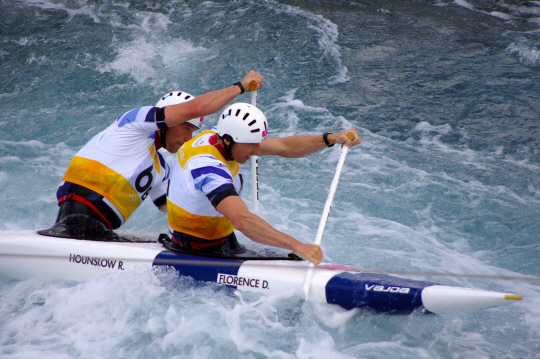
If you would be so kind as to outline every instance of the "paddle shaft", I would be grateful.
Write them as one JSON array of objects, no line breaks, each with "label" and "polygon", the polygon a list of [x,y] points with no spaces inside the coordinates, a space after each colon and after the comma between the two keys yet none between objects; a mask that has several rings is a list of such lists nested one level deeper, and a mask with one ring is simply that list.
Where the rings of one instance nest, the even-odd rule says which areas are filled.
[{"label": "paddle shaft", "polygon": [[[251,165],[252,187],[252,211],[256,213],[259,211],[259,204],[258,181],[258,156],[251,156]],[[251,105],[257,107],[257,83],[254,81],[250,83],[249,87],[251,91]]]},{"label": "paddle shaft", "polygon": [[[318,228],[314,244],[317,245],[321,245],[322,239],[327,221],[339,181],[340,176],[342,171],[346,156],[349,150],[349,146],[344,145],[339,159],[334,177],[331,184],[329,193],[326,201]],[[315,268],[313,263],[309,263],[309,264],[304,283],[303,288],[305,294],[305,298],[307,301],[311,284],[313,273]],[[348,133],[347,137],[352,140]]]}]

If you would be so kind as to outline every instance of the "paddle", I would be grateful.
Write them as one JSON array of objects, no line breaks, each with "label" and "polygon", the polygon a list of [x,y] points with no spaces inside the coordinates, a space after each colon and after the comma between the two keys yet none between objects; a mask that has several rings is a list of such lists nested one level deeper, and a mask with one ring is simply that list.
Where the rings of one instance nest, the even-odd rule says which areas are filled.
[{"label": "paddle", "polygon": [[[349,146],[345,145],[346,146],[342,146],[342,150],[341,155],[339,159],[334,177],[331,184],[329,193],[326,201],[318,228],[314,245],[321,245],[323,235],[329,214],[335,193],[337,188],[344,163],[347,154],[349,150]],[[314,264],[310,262],[308,268],[305,279],[303,287],[305,294],[305,300],[307,301],[311,284],[313,274],[314,270]],[[354,140],[354,135],[350,131],[347,135],[347,139]]]},{"label": "paddle", "polygon": [[[251,164],[252,186],[252,212],[258,213],[259,209],[259,205],[258,182],[258,156],[251,156]],[[257,107],[257,83],[254,81],[250,83],[249,87],[251,91],[251,105]]]}]

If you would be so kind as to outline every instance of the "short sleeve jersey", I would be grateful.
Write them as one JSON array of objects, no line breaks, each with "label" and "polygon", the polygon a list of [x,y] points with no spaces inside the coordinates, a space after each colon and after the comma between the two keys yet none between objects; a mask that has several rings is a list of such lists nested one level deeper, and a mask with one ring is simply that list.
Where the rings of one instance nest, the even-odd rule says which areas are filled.
[{"label": "short sleeve jersey", "polygon": [[57,197],[62,195],[62,189],[65,183],[75,183],[103,196],[105,201],[121,219],[123,224],[149,195],[156,204],[165,198],[169,176],[169,167],[155,146],[155,131],[161,128],[166,128],[163,113],[158,107],[142,107],[130,111],[121,116],[105,130],[95,136],[77,153],[71,162],[63,178],[63,182],[57,193]]},{"label": "short sleeve jersey", "polygon": [[169,225],[171,230],[191,235],[199,238],[211,240],[222,238],[227,236],[233,232],[234,228],[230,220],[218,212],[215,208],[223,199],[231,195],[239,195],[242,189],[243,179],[239,164],[234,161],[227,161],[215,146],[216,140],[215,128],[209,128],[193,139],[185,143],[180,149],[172,166],[171,177],[167,201]]}]

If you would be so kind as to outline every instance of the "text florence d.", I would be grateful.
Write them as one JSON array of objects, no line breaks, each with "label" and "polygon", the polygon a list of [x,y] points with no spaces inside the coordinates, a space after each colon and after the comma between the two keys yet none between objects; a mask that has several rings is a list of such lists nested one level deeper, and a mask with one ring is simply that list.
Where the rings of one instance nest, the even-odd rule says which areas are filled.
[{"label": "text florence d.", "polygon": [[259,279],[239,277],[235,275],[232,275],[219,273],[217,283],[222,284],[238,286],[256,288],[269,289],[269,285],[268,281]]}]

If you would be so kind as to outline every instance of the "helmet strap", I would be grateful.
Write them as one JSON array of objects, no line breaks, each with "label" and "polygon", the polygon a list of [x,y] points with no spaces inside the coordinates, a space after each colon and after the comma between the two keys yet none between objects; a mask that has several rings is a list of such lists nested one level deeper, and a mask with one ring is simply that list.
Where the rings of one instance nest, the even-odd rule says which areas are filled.
[{"label": "helmet strap", "polygon": [[166,137],[167,129],[169,128],[164,128],[160,129],[160,136],[161,146],[166,149]]},{"label": "helmet strap", "polygon": [[[222,136],[222,139],[223,147],[228,158],[227,159],[227,160],[232,161],[234,161],[234,159],[232,155],[232,147],[235,143],[233,139],[230,135],[226,134]],[[230,141],[229,142],[229,144],[226,144],[224,140]]]}]

